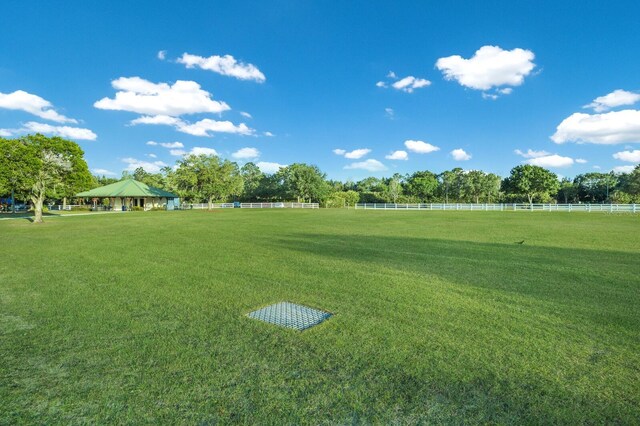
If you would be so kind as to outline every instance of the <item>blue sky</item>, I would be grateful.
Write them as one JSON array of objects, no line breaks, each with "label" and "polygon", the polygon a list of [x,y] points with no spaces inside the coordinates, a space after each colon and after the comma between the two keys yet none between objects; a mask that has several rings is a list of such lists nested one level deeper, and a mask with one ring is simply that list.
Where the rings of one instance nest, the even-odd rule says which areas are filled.
[{"label": "blue sky", "polygon": [[242,163],[253,160],[268,172],[297,161],[316,164],[333,179],[359,179],[428,169],[437,172],[453,168],[480,169],[506,176],[511,168],[524,162],[542,165],[565,177],[592,171],[628,170],[640,161],[640,38],[638,2],[533,1],[437,2],[367,1],[137,2],[3,2],[0,6],[0,135],[10,137],[35,131],[66,136],[82,145],[90,167],[95,173],[120,175],[123,170],[143,165],[149,172],[173,163],[185,153],[213,153]]}]

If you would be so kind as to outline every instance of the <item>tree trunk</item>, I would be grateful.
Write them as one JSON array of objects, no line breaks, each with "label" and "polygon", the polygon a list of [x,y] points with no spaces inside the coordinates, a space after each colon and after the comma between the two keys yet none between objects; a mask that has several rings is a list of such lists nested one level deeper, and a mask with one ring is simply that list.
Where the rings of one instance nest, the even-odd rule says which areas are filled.
[{"label": "tree trunk", "polygon": [[42,208],[43,210],[44,193],[38,193],[37,196],[32,196],[31,199],[34,205],[34,219],[33,223],[43,223],[43,213]]},{"label": "tree trunk", "polygon": [[532,205],[532,203],[533,195],[531,194],[527,194],[529,200],[529,204]]},{"label": "tree trunk", "polygon": [[67,197],[63,197],[63,210],[66,210],[67,201]]},{"label": "tree trunk", "polygon": [[211,195],[208,199],[208,210],[212,210],[213,209],[212,202],[212,198]]}]

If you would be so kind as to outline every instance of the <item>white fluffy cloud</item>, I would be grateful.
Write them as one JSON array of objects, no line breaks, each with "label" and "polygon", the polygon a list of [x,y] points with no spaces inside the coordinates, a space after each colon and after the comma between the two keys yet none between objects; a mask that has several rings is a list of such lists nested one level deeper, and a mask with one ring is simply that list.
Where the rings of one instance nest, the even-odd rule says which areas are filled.
[{"label": "white fluffy cloud", "polygon": [[76,140],[94,140],[98,137],[94,132],[89,129],[66,126],[55,126],[43,123],[33,122],[26,122],[21,129],[0,129],[0,136],[11,136],[24,133],[37,133],[48,134]]},{"label": "white fluffy cloud", "polygon": [[129,123],[132,125],[142,124],[163,125],[168,125],[172,126],[178,131],[196,136],[211,136],[211,133],[227,133],[245,135],[252,135],[256,132],[243,123],[236,125],[229,121],[220,121],[209,119],[203,119],[194,123],[189,123],[179,118],[162,115],[157,116],[143,116],[133,120]]},{"label": "white fluffy cloud", "polygon": [[236,60],[233,56],[229,55],[220,56],[216,55],[205,57],[184,53],[181,58],[177,58],[177,62],[183,64],[188,68],[192,68],[196,67],[214,72],[222,75],[229,76],[242,80],[252,80],[261,83],[266,80],[264,75],[254,64],[246,64]]},{"label": "white fluffy cloud", "polygon": [[240,114],[241,115],[246,118],[251,120],[252,116],[251,114],[247,112],[241,111]]},{"label": "white fluffy cloud", "polygon": [[390,154],[385,156],[386,159],[393,160],[408,160],[408,154],[406,151],[400,150],[396,150]]},{"label": "white fluffy cloud", "polygon": [[615,107],[627,105],[632,105],[639,101],[640,101],[640,94],[619,89],[595,99],[589,104],[582,107],[592,109],[596,112],[604,112]]},{"label": "white fluffy cloud", "polygon": [[599,114],[595,114],[575,113],[562,121],[557,127],[555,134],[551,136],[552,141],[559,144],[567,142],[602,144],[606,145],[631,142],[640,142],[640,110],[622,110]]},{"label": "white fluffy cloud", "polygon": [[182,148],[184,147],[183,143],[179,142],[172,142],[160,143],[153,141],[149,141],[145,143],[147,144],[145,145],[154,146],[162,146],[162,147],[171,149],[172,148]]},{"label": "white fluffy cloud", "polygon": [[377,87],[386,88],[390,87],[394,89],[402,91],[408,93],[412,93],[416,89],[426,87],[432,84],[430,81],[422,78],[418,78],[413,76],[408,76],[401,79],[397,79],[396,73],[390,72],[387,76],[387,78],[397,80],[392,83],[388,84],[383,81],[378,81],[376,84]]},{"label": "white fluffy cloud", "polygon": [[254,159],[260,156],[260,153],[258,149],[250,147],[246,147],[240,149],[232,154],[232,157],[236,159]]},{"label": "white fluffy cloud", "polygon": [[161,125],[168,125],[177,126],[183,122],[182,120],[175,117],[164,115],[158,115],[156,116],[143,116],[133,120],[129,123],[132,125],[142,124]]},{"label": "white fluffy cloud", "polygon": [[525,163],[532,165],[548,168],[562,168],[569,167],[575,163],[573,159],[569,157],[565,157],[555,154],[532,158],[525,161]]},{"label": "white fluffy cloud", "polygon": [[262,134],[265,136],[270,137],[275,137],[275,136],[272,132],[268,131],[266,131]]},{"label": "white fluffy cloud", "polygon": [[348,165],[343,168],[348,169],[359,169],[366,170],[371,172],[382,171],[387,170],[387,167],[379,161],[374,159],[368,159],[361,162],[356,162]]},{"label": "white fluffy cloud", "polygon": [[359,159],[368,154],[371,152],[371,149],[363,148],[361,149],[356,149],[352,151],[344,153],[344,157],[348,159]]},{"label": "white fluffy cloud", "polygon": [[218,155],[217,151],[215,149],[206,147],[195,147],[190,150],[189,154],[196,155]]},{"label": "white fluffy cloud", "polygon": [[127,111],[156,116],[163,116],[176,117],[184,114],[205,113],[219,113],[231,109],[225,102],[213,100],[210,93],[202,89],[200,85],[193,81],[178,80],[172,85],[165,83],[154,83],[139,77],[122,77],[113,81],[112,85],[117,91],[113,99],[106,97],[94,103],[94,107],[99,109]]},{"label": "white fluffy cloud", "polygon": [[623,161],[628,162],[636,163],[640,163],[640,150],[628,150],[619,152],[613,154],[613,158]]},{"label": "white fluffy cloud", "polygon": [[[532,62],[535,56],[533,52],[519,48],[511,50],[504,50],[498,46],[487,46],[479,48],[471,58],[466,59],[458,55],[440,58],[436,61],[436,66],[444,75],[445,79],[457,81],[460,85],[477,90],[488,90],[501,86],[518,86],[522,84],[525,77],[529,75],[536,65]],[[501,94],[509,94],[509,92]]]},{"label": "white fluffy cloud", "polygon": [[161,161],[150,162],[129,157],[127,158],[123,158],[122,161],[127,164],[126,170],[130,171],[134,171],[141,166],[146,171],[150,173],[155,173],[159,172],[162,167],[166,167],[168,165]]},{"label": "white fluffy cloud", "polygon": [[245,135],[251,135],[255,132],[243,123],[236,125],[229,121],[218,121],[210,119],[204,119],[191,124],[183,123],[177,127],[177,130],[196,136],[211,136],[211,133],[227,133]]},{"label": "white fluffy cloud", "polygon": [[529,149],[525,152],[522,151],[518,149],[517,148],[514,152],[518,155],[519,155],[525,158],[534,158],[546,156],[550,155],[550,153],[546,151],[543,150],[537,151],[530,149]]},{"label": "white fluffy cloud", "polygon": [[345,158],[352,159],[359,159],[363,157],[371,152],[371,149],[363,148],[359,149],[356,149],[352,151],[349,152],[343,149],[336,149],[332,150],[333,153],[337,155],[344,156]]},{"label": "white fluffy cloud", "polygon": [[256,165],[263,173],[272,174],[276,173],[280,168],[288,167],[285,165],[273,162],[266,162],[260,161],[262,162],[257,162]]},{"label": "white fluffy cloud", "polygon": [[469,160],[473,157],[472,156],[462,149],[458,148],[459,149],[455,149],[450,152],[451,156],[457,161],[465,161]]},{"label": "white fluffy cloud", "polygon": [[20,90],[5,94],[0,92],[0,108],[15,110],[20,110],[34,115],[40,118],[60,123],[77,123],[77,120],[65,116],[56,112],[50,102],[36,95]]},{"label": "white fluffy cloud", "polygon": [[623,166],[617,166],[612,169],[615,173],[630,173],[634,171],[635,166],[631,165],[627,165]]},{"label": "white fluffy cloud", "polygon": [[407,76],[391,84],[394,89],[403,91],[408,93],[412,93],[416,89],[429,86],[432,83],[428,80],[414,77],[415,76]]},{"label": "white fluffy cloud", "polygon": [[165,50],[158,51],[157,58],[161,60],[165,60],[166,59],[166,55],[167,51]]},{"label": "white fluffy cloud", "polygon": [[433,152],[440,150],[440,148],[429,143],[423,141],[415,140],[408,140],[404,142],[405,147],[410,151],[421,154],[425,154]]},{"label": "white fluffy cloud", "polygon": [[109,176],[114,176],[117,174],[113,172],[106,169],[97,168],[90,170],[92,171],[94,175]]}]

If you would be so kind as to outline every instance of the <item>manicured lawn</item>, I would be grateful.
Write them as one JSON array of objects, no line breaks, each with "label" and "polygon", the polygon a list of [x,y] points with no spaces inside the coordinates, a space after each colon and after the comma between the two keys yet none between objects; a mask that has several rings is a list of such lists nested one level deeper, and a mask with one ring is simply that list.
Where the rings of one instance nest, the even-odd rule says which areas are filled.
[{"label": "manicured lawn", "polygon": [[[0,424],[105,423],[357,423],[640,423],[640,216],[585,213],[312,211],[231,209],[224,211],[147,212],[46,219],[40,227],[25,220],[0,221],[0,236],[4,244],[0,258]],[[330,320],[301,333],[247,319],[248,311],[279,301],[293,301],[336,313]]]}]

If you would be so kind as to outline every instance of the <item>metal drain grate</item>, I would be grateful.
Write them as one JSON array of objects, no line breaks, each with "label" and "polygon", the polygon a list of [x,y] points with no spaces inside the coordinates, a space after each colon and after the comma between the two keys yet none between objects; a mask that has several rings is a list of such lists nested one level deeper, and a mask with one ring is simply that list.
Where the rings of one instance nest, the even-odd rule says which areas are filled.
[{"label": "metal drain grate", "polygon": [[251,318],[284,327],[301,331],[317,325],[332,316],[331,313],[288,302],[280,302],[246,314]]}]

